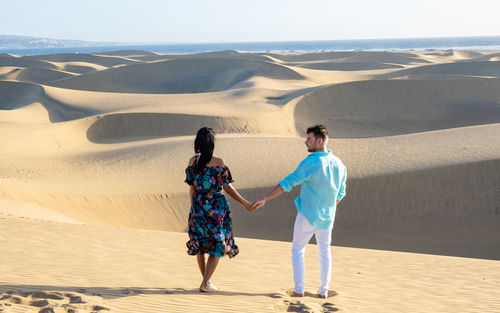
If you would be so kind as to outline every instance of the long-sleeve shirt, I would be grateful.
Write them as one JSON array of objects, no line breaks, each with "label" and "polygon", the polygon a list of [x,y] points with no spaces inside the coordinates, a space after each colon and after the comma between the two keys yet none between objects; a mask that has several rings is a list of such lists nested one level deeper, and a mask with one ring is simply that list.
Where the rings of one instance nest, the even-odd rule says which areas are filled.
[{"label": "long-sleeve shirt", "polygon": [[329,148],[326,152],[313,152],[300,163],[296,170],[279,182],[284,191],[290,192],[293,187],[301,184],[301,192],[299,197],[295,199],[295,204],[299,213],[306,217],[310,224],[319,229],[328,229],[332,227],[334,222],[336,210],[336,201],[342,199],[345,195],[347,170],[346,167],[339,158],[332,154]]}]

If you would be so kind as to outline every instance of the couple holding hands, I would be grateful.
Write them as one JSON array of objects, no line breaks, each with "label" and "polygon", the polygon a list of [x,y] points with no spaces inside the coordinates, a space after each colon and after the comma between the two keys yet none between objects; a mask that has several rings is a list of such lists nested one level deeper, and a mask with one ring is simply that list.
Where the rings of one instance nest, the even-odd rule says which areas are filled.
[{"label": "couple holding hands", "polygon": [[230,209],[222,190],[245,207],[248,211],[252,212],[264,206],[266,202],[279,196],[284,192],[289,192],[294,186],[301,185],[300,196],[294,201],[298,212],[295,221],[292,248],[292,262],[295,287],[293,296],[304,297],[305,274],[304,255],[305,249],[312,235],[316,235],[320,265],[320,283],[318,294],[319,298],[327,298],[331,275],[331,254],[330,250],[331,236],[337,205],[345,195],[346,167],[327,147],[328,133],[325,125],[316,125],[307,129],[305,144],[310,154],[300,163],[296,169],[277,184],[269,193],[259,200],[251,203],[242,197],[232,185],[233,180],[229,169],[222,159],[213,155],[215,137],[212,128],[203,127],[197,133],[194,145],[196,155],[192,157],[186,170],[186,183],[190,185],[191,208],[189,215],[188,228],[189,240],[186,244],[190,255],[196,255],[199,268],[203,278],[199,290],[203,292],[217,292],[217,287],[210,281],[221,256],[227,255],[231,258],[238,254],[239,250],[234,241],[231,222]]}]

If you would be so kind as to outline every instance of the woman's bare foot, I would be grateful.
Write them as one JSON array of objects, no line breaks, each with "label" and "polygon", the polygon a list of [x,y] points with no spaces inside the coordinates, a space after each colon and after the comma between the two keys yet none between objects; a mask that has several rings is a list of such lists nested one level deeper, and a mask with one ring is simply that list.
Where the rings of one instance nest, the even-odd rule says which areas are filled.
[{"label": "woman's bare foot", "polygon": [[208,283],[210,287],[216,291],[218,291],[218,287],[215,285],[210,281]]},{"label": "woman's bare foot", "polygon": [[327,299],[327,295],[318,294],[318,297],[322,299]]},{"label": "woman's bare foot", "polygon": [[218,289],[210,280],[206,285],[202,284],[199,289],[202,292],[210,293],[214,293],[217,292]]},{"label": "woman's bare foot", "polygon": [[302,294],[296,293],[295,290],[292,294],[292,297],[304,297],[304,294]]}]

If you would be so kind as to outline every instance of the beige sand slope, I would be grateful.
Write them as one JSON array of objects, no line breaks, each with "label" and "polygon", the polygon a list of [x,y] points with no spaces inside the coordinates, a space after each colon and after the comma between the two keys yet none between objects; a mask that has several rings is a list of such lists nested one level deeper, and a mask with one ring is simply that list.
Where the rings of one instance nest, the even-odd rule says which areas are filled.
[{"label": "beige sand slope", "polygon": [[46,83],[52,81],[69,78],[74,76],[74,74],[67,72],[57,70],[42,68],[34,68],[22,69],[18,68],[7,73],[9,74],[0,76],[2,80],[15,80],[25,82],[42,83]]},{"label": "beige sand slope", "polygon": [[51,312],[67,312],[71,309],[77,312],[236,312],[423,312],[498,312],[500,305],[499,299],[500,265],[498,261],[337,247],[334,247],[333,288],[338,293],[327,300],[312,297],[318,283],[319,268],[317,262],[316,248],[313,244],[305,253],[308,268],[305,298],[299,300],[289,296],[292,279],[289,258],[290,242],[283,242],[236,238],[241,253],[233,259],[223,259],[213,279],[222,291],[214,295],[200,294],[196,288],[201,277],[192,257],[183,253],[186,234],[154,231],[66,224],[0,215],[0,226],[3,238],[0,242],[2,249],[0,292],[0,308],[7,312]]},{"label": "beige sand slope", "polygon": [[[67,308],[80,312],[103,311],[105,307],[117,312],[211,311],[208,303],[214,300],[223,303],[219,311],[233,311],[236,306],[249,312],[294,311],[301,312],[366,311],[411,312],[431,311],[498,312],[500,305],[498,301],[498,262],[500,255],[500,70],[497,51],[328,52],[314,53],[242,53],[237,51],[168,55],[131,50],[114,52],[28,56],[0,55],[0,230],[2,253],[0,288],[0,310],[18,312],[67,312]],[[326,302],[309,297],[299,302],[286,294],[291,283],[288,249],[290,238],[296,212],[292,203],[298,189],[271,202],[251,216],[231,200],[235,233],[241,243],[242,253],[237,260],[224,262],[217,276],[224,293],[202,298],[195,290],[199,278],[193,260],[184,254],[185,233],[185,229],[188,210],[187,186],[183,183],[185,166],[193,151],[193,135],[200,126],[212,126],[218,134],[215,153],[223,157],[231,168],[237,189],[251,201],[263,195],[307,155],[303,141],[305,127],[318,123],[327,124],[332,138],[330,146],[349,168],[348,195],[338,210],[334,233],[334,244],[353,248],[334,248],[336,289],[339,295]],[[311,248],[308,291],[313,292],[317,265]]]},{"label": "beige sand slope", "polygon": [[300,130],[306,129],[308,125],[316,123],[324,123],[336,137],[347,138],[385,136],[485,124],[496,123],[500,120],[500,79],[479,78],[459,79],[450,78],[437,80],[428,79],[422,80],[378,80],[354,82],[334,85],[314,90],[295,103],[294,113],[295,121],[301,121]]}]

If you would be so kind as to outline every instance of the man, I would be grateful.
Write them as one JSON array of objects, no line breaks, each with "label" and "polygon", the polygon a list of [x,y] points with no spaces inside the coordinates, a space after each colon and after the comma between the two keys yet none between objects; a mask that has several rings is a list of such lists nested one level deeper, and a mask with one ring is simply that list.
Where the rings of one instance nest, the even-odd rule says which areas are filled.
[{"label": "man", "polygon": [[305,274],[304,255],[305,249],[313,234],[316,236],[320,265],[320,276],[319,297],[327,299],[328,295],[328,290],[331,277],[331,253],[330,249],[331,237],[337,205],[345,195],[346,168],[340,159],[332,154],[331,150],[327,148],[328,138],[328,133],[325,125],[317,125],[307,129],[307,137],[305,142],[307,149],[311,154],[300,163],[296,170],[283,179],[272,191],[252,205],[252,209],[255,210],[265,205],[266,201],[276,198],[284,192],[290,192],[294,186],[301,185],[301,192],[295,203],[298,213],[295,222],[292,249],[292,260],[295,286],[293,296],[304,297]]}]

